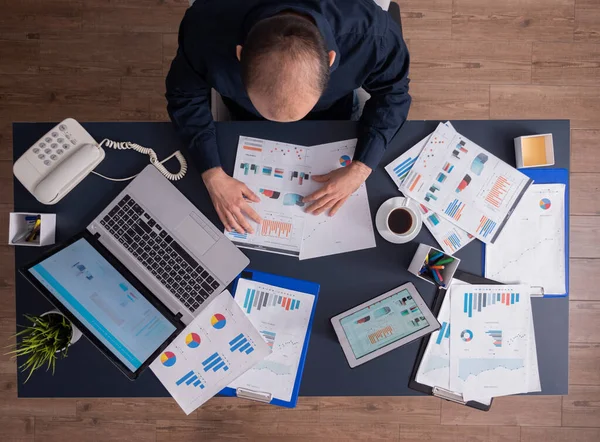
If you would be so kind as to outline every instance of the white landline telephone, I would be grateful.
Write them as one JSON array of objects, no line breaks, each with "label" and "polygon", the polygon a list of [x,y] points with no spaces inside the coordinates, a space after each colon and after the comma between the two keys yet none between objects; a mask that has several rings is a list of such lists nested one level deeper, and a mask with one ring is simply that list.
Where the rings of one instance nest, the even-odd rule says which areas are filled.
[{"label": "white landline telephone", "polygon": [[[116,181],[125,181],[135,178],[135,176],[117,179],[109,178],[92,171],[105,157],[104,147],[116,149],[131,149],[150,156],[150,161],[168,180],[178,180],[184,177],[187,170],[187,162],[179,150],[162,161],[158,160],[156,153],[151,149],[129,142],[117,142],[106,139],[99,143],[74,119],[68,118],[60,123],[43,136],[16,161],[13,167],[13,173],[26,189],[30,191],[39,202],[48,205],[56,204],[91,172],[105,179]],[[178,159],[180,166],[180,170],[177,174],[173,174],[167,170],[163,164],[173,157]]]}]

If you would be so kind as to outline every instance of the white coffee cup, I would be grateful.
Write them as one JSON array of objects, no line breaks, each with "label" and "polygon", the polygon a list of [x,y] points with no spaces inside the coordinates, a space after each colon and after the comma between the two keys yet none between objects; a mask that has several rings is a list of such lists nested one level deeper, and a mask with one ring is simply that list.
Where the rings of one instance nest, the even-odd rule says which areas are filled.
[{"label": "white coffee cup", "polygon": [[390,242],[398,244],[410,242],[418,235],[422,227],[422,217],[415,202],[403,197],[396,197],[388,200],[383,203],[378,210],[376,217],[376,226],[378,231],[383,238]]}]

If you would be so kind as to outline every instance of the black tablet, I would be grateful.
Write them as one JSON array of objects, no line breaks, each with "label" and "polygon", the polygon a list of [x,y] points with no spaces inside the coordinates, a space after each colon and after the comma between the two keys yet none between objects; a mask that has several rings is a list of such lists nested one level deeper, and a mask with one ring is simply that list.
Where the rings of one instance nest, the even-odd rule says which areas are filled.
[{"label": "black tablet", "polygon": [[130,379],[135,379],[186,326],[172,313],[91,234],[86,230],[65,243],[55,248],[34,262],[20,269],[21,273],[101,351]]}]

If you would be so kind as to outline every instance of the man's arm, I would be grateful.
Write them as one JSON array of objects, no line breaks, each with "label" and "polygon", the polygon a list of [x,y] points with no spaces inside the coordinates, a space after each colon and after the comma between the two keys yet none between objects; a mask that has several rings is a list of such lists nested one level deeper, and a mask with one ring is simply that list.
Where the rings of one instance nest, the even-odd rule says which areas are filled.
[{"label": "man's arm", "polygon": [[215,127],[210,110],[210,87],[198,72],[193,68],[188,59],[180,37],[180,45],[166,80],[168,107],[169,114],[178,131],[188,141],[190,154],[201,174],[215,208],[219,217],[228,231],[236,230],[240,233],[254,231],[244,215],[245,214],[260,225],[261,219],[248,203],[248,201],[259,202],[260,200],[247,186],[227,175],[222,169],[216,139]]},{"label": "man's arm", "polygon": [[190,154],[201,174],[209,169],[221,166],[216,139],[215,127],[210,108],[210,87],[198,72],[196,72],[189,62],[180,38],[180,45],[176,56],[172,63],[166,82],[166,96],[168,103],[167,109],[170,117],[178,131],[184,138],[188,144]]},{"label": "man's arm", "polygon": [[372,169],[376,168],[385,152],[388,144],[406,120],[411,102],[411,98],[408,92],[409,53],[398,27],[388,18],[388,29],[376,44],[377,62],[365,81],[363,87],[372,97],[366,102],[359,124],[360,128],[358,142],[354,159],[363,163]]}]

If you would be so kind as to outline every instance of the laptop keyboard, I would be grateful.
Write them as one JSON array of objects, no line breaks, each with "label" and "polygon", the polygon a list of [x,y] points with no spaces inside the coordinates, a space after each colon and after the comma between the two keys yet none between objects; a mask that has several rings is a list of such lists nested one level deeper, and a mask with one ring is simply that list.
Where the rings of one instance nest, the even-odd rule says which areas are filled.
[{"label": "laptop keyboard", "polygon": [[190,255],[142,208],[129,196],[129,195],[125,195],[115,206],[100,222],[129,252],[167,288],[192,312],[198,309],[203,302],[219,287],[220,283]]}]

